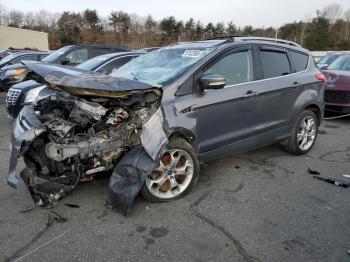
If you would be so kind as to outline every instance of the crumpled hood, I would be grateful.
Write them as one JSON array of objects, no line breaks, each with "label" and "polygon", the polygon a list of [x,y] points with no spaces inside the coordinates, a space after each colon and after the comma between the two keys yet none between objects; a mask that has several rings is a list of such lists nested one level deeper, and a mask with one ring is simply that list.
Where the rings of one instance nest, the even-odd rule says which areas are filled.
[{"label": "crumpled hood", "polygon": [[124,78],[113,77],[99,73],[93,72],[86,70],[61,65],[44,63],[40,62],[27,61],[23,63],[28,67],[28,69],[42,77],[48,84],[51,88],[61,90],[76,95],[97,95],[109,97],[120,96],[145,90],[156,89],[151,85],[141,82]]}]

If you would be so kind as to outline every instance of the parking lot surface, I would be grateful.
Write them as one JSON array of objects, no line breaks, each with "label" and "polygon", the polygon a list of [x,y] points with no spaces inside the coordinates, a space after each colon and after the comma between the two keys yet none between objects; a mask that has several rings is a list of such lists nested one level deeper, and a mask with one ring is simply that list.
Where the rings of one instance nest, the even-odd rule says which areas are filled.
[{"label": "parking lot surface", "polygon": [[[11,122],[6,116],[4,101],[5,94],[0,92],[0,174],[3,181],[0,185],[0,261],[182,261],[350,261],[350,255],[346,253],[350,248],[350,188],[343,188],[314,179],[307,171],[309,167],[320,172],[323,177],[341,178],[343,174],[350,174],[350,118],[323,122],[316,145],[308,155],[297,157],[284,152],[276,145],[212,162],[202,167],[199,182],[189,195],[178,201],[161,204],[150,204],[141,197],[137,197],[128,218],[105,207],[107,192],[108,177],[100,178],[88,183],[81,183],[74,192],[61,201],[54,211],[68,220],[64,223],[53,222],[47,229],[49,210],[40,208],[20,214],[18,206],[24,201],[15,190],[6,185],[6,180],[9,157],[8,152]],[[79,208],[69,207],[63,204],[76,204]]]}]

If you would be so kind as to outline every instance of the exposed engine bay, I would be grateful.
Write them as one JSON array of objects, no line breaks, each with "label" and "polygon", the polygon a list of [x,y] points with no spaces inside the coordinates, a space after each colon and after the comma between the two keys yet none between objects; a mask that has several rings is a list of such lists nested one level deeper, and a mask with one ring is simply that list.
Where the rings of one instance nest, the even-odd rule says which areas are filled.
[{"label": "exposed engine bay", "polygon": [[[143,124],[148,121],[160,106],[161,90],[153,89],[131,94],[113,97],[106,97],[99,95],[78,97],[65,92],[58,92],[39,101],[32,108],[37,119],[42,123],[46,130],[33,140],[23,155],[26,167],[21,173],[21,177],[28,187],[36,204],[43,206],[52,206],[74,188],[79,181],[91,181],[96,174],[103,172],[111,172],[124,154],[136,146],[141,144],[141,134]],[[20,125],[23,121],[18,120]]]}]

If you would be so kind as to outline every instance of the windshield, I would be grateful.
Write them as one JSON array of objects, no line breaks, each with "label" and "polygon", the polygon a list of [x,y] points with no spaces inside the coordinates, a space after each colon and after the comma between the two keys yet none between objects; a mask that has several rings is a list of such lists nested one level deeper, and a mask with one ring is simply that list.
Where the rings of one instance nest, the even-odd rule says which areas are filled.
[{"label": "windshield", "polygon": [[350,71],[350,55],[344,55],[339,57],[336,60],[328,66],[327,69],[332,70],[339,70]]},{"label": "windshield", "polygon": [[68,50],[72,47],[69,46],[65,46],[67,47],[63,47],[57,50],[51,54],[47,56],[43,59],[40,61],[45,62],[52,63],[54,62],[62,55]]},{"label": "windshield", "polygon": [[339,57],[339,55],[334,55],[334,54],[332,55],[326,55],[320,59],[317,63],[320,64],[329,64],[333,62],[333,61]]},{"label": "windshield", "polygon": [[103,55],[104,56],[98,56],[90,59],[76,66],[76,68],[88,70],[92,71],[94,69],[98,66],[100,65],[110,57],[111,56],[107,56]]},{"label": "windshield", "polygon": [[10,54],[6,56],[2,59],[1,58],[0,64],[4,64],[8,62],[9,61],[10,61],[18,56],[18,54]]},{"label": "windshield", "polygon": [[183,45],[185,46],[172,46],[163,48],[146,54],[136,58],[118,69],[114,70],[110,75],[114,77],[121,77],[140,81],[151,85],[155,87],[160,87],[171,82],[183,74],[184,72],[201,59],[216,49],[213,47],[197,47]]}]

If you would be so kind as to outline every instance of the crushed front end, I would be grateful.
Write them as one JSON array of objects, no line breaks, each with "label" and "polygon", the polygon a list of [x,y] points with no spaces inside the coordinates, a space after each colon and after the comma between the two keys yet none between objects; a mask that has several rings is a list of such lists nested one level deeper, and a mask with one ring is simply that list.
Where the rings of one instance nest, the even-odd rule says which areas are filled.
[{"label": "crushed front end", "polygon": [[[81,91],[79,96],[74,88],[74,93],[58,88],[55,92],[23,107],[18,117],[12,134],[11,147],[11,158],[9,168],[8,184],[16,188],[22,181],[26,184],[36,205],[45,206],[53,206],[68,193],[73,190],[80,181],[91,181],[97,173],[111,173],[121,158],[134,148],[142,148],[143,155],[147,150],[148,156],[148,162],[153,164],[164,146],[166,146],[167,139],[163,130],[157,142],[150,138],[149,130],[141,136],[143,127],[155,115],[158,119],[161,112],[160,104],[161,98],[161,90],[152,88],[119,92],[91,90],[87,92]],[[26,167],[20,173],[20,177],[16,173],[17,160],[19,157],[23,157]],[[136,195],[132,194],[127,202],[127,210]],[[133,189],[137,194],[142,184]],[[144,173],[140,176],[148,175]],[[121,201],[111,201],[116,203]]]}]

